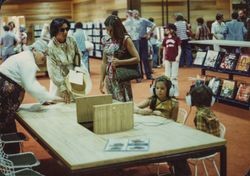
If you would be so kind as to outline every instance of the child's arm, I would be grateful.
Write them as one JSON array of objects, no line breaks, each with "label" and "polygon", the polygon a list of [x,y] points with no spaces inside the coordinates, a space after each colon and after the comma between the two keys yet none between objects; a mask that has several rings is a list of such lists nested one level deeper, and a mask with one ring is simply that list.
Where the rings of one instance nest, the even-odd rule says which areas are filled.
[{"label": "child's arm", "polygon": [[176,61],[179,62],[180,61],[181,51],[181,47],[182,46],[178,45],[178,55],[176,57]]},{"label": "child's arm", "polygon": [[134,113],[139,114],[146,115],[150,115],[152,114],[152,110],[148,108],[146,107],[148,107],[150,103],[150,99],[147,99],[143,101],[136,105],[135,103],[134,108]]},{"label": "child's arm", "polygon": [[170,118],[174,120],[176,123],[177,120],[179,108],[179,104],[177,101],[172,103],[174,103],[174,105],[172,111],[170,115],[171,117]]}]

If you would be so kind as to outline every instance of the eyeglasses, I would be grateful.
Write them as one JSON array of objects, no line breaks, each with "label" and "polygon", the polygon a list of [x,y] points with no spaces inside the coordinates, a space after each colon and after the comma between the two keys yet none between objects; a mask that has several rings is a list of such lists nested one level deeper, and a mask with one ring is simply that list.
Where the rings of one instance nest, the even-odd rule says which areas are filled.
[{"label": "eyeglasses", "polygon": [[66,32],[64,31],[68,32],[69,30],[69,28],[61,28],[60,27],[59,32]]}]

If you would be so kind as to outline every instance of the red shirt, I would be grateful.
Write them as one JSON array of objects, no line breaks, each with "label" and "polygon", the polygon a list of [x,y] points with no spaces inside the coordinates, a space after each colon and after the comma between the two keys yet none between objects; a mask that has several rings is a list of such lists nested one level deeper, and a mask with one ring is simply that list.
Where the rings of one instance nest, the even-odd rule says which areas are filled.
[{"label": "red shirt", "polygon": [[167,37],[164,38],[162,45],[163,46],[165,47],[165,59],[169,61],[175,61],[178,54],[178,47],[181,43],[181,39],[180,41],[179,37],[174,36],[173,38],[173,36],[169,38]]}]

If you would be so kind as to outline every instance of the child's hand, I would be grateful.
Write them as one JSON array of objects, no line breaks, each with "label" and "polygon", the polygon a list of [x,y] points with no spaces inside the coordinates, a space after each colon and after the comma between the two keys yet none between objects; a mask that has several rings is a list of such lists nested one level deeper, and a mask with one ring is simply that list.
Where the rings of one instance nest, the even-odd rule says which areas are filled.
[{"label": "child's hand", "polygon": [[157,111],[153,111],[152,113],[153,115],[162,116],[162,115],[161,111],[155,110]]},{"label": "child's hand", "polygon": [[141,109],[137,107],[138,108],[134,108],[134,113],[144,115],[151,115],[153,111],[150,109]]}]

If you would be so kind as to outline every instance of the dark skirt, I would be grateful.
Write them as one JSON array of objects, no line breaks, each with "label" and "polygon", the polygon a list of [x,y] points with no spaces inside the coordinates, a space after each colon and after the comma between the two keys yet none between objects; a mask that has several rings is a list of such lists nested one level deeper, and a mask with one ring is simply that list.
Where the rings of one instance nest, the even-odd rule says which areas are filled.
[{"label": "dark skirt", "polygon": [[[17,132],[15,120],[15,114],[17,110],[22,102],[24,97],[25,91],[22,87],[12,80],[1,73],[0,74],[0,134]],[[4,150],[7,153],[16,153],[20,151],[19,144],[8,144],[10,145],[5,145]]]}]

